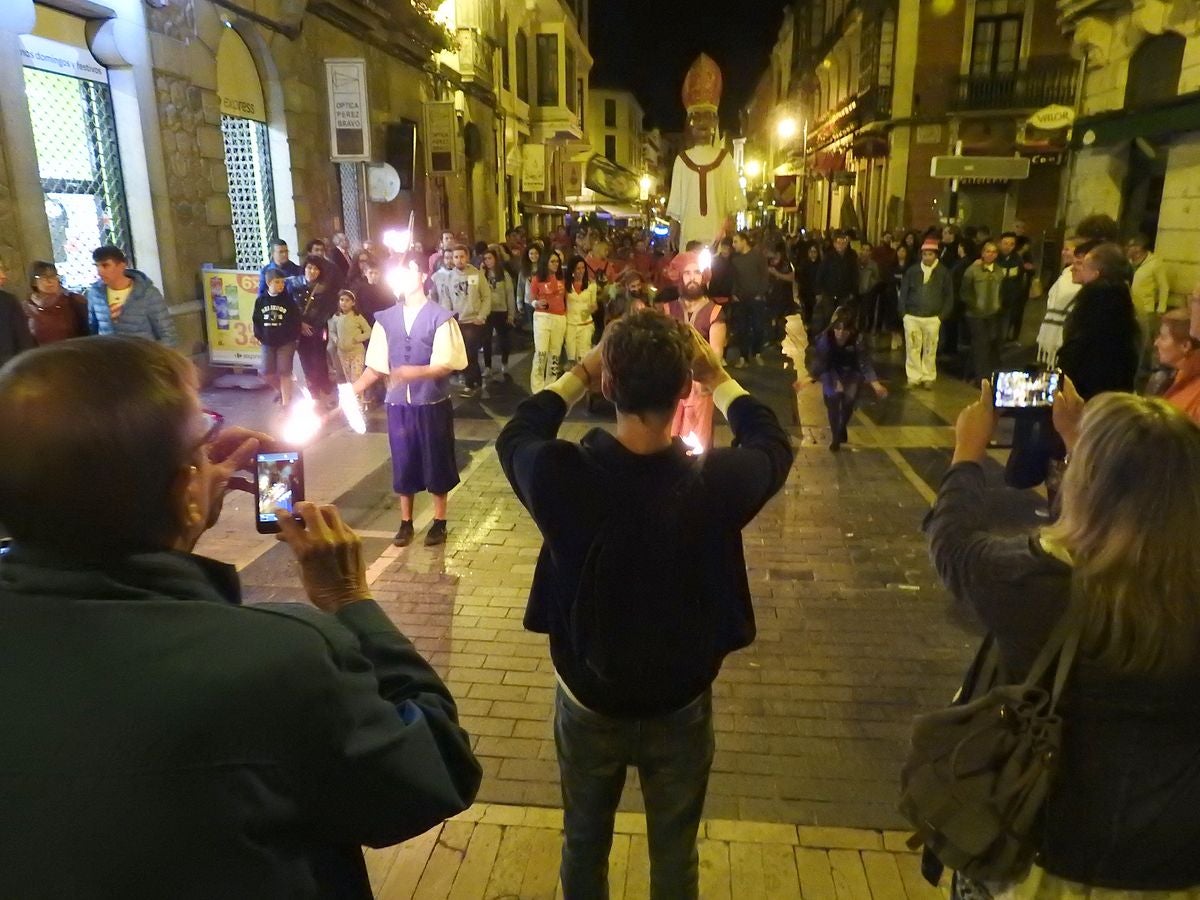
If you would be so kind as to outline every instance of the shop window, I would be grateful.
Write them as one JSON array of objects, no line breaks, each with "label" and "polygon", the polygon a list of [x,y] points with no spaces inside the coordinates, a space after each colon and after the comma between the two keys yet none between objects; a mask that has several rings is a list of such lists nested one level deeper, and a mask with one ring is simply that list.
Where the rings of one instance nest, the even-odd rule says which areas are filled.
[{"label": "shop window", "polygon": [[39,173],[48,218],[55,263],[64,282],[75,287],[91,283],[96,278],[91,252],[103,243],[117,245],[133,260],[129,223],[111,96],[108,84],[26,67],[24,77],[33,130]]},{"label": "shop window", "polygon": [[609,134],[604,137],[604,154],[607,159],[613,163],[617,163],[617,136]]},{"label": "shop window", "polygon": [[1125,90],[1124,107],[1128,109],[1142,108],[1177,97],[1186,39],[1173,31],[1162,34],[1148,37],[1139,45],[1130,58]]},{"label": "shop window", "polygon": [[528,41],[524,30],[519,29],[516,34],[514,43],[515,49],[517,96],[522,101],[527,103],[529,99],[529,76]]},{"label": "shop window", "polygon": [[604,126],[608,128],[615,128],[617,115],[615,99],[607,98],[604,101]]},{"label": "shop window", "polygon": [[972,76],[1011,75],[1017,71],[1020,59],[1020,49],[1024,16],[1024,0],[979,0],[976,9],[972,38],[970,72]]},{"label": "shop window", "polygon": [[553,33],[537,34],[537,103],[541,106],[558,106],[560,101],[559,88],[559,68],[558,35]]},{"label": "shop window", "polygon": [[256,66],[245,43],[235,31],[227,28],[218,47],[217,64],[217,87],[222,110],[221,125],[232,217],[236,263],[240,270],[257,270],[269,257],[269,244],[277,235],[277,222],[264,97]]}]

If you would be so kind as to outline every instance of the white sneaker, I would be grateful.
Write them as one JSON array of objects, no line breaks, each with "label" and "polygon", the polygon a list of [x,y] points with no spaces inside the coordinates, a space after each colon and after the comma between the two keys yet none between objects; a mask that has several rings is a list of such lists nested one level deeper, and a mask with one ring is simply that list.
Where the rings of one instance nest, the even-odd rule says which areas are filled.
[{"label": "white sneaker", "polygon": [[746,362],[745,358],[739,358],[734,365],[735,368],[741,369],[746,367]]}]

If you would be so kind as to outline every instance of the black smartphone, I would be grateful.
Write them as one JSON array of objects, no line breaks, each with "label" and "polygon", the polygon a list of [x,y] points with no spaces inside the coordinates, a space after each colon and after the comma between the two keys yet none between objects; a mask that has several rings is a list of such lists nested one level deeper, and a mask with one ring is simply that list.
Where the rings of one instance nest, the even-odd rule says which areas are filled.
[{"label": "black smartphone", "polygon": [[1061,372],[1057,370],[1032,371],[1028,370],[1003,370],[994,372],[992,376],[993,400],[994,407],[1001,412],[1016,412],[1048,409],[1052,406],[1061,381]]},{"label": "black smartphone", "polygon": [[304,475],[302,450],[291,450],[282,452],[260,453],[256,454],[255,495],[256,527],[258,532],[264,534],[278,533],[280,529],[274,509],[281,508],[292,511],[296,503],[304,499]]}]

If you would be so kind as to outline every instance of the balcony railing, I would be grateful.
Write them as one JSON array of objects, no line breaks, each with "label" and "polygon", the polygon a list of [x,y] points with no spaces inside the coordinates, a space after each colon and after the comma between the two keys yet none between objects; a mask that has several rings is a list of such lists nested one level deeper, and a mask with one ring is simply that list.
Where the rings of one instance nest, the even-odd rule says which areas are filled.
[{"label": "balcony railing", "polygon": [[1074,104],[1079,65],[1069,58],[1054,57],[1043,59],[1031,59],[1023,69],[1017,72],[958,76],[954,107],[959,110],[1034,109],[1053,104]]}]

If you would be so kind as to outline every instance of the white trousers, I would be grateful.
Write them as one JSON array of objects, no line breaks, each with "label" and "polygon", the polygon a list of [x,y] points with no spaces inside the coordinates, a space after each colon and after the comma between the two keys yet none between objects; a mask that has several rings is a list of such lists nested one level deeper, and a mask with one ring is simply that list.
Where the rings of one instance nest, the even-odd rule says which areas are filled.
[{"label": "white trousers", "polygon": [[906,343],[906,373],[908,381],[913,384],[932,383],[937,378],[936,359],[941,322],[938,316],[920,317],[906,314],[903,318],[903,324]]},{"label": "white trousers", "polygon": [[560,357],[562,353],[567,328],[566,323],[566,316],[544,312],[534,312],[533,323],[534,352],[531,371],[531,392],[536,393],[542,390],[557,379],[560,373]]},{"label": "white trousers", "polygon": [[595,326],[591,321],[584,324],[567,324],[565,338],[565,353],[568,367],[578,362],[591,350]]}]

